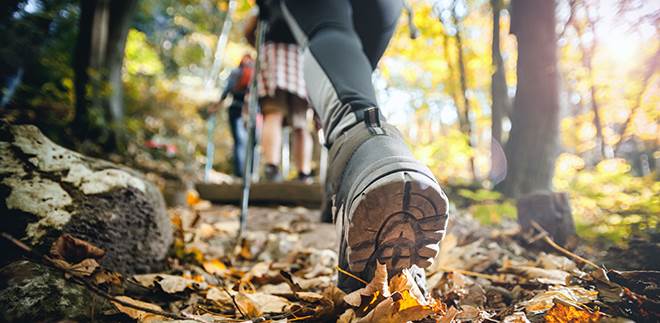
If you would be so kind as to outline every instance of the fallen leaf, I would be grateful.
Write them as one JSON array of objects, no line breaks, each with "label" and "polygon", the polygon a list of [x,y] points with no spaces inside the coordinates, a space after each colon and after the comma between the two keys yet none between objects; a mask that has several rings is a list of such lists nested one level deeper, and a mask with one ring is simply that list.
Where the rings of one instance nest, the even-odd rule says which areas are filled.
[{"label": "fallen leaf", "polygon": [[71,264],[65,260],[61,259],[51,259],[51,262],[57,267],[64,270],[66,277],[74,276],[79,277],[86,277],[91,275],[100,265],[93,259],[89,258],[75,264]]},{"label": "fallen leaf", "polygon": [[227,270],[227,266],[219,260],[218,259],[214,259],[212,260],[206,261],[202,264],[204,269],[209,273],[213,275],[220,275],[224,274]]},{"label": "fallen leaf", "polygon": [[461,309],[460,313],[455,318],[461,321],[478,322],[482,321],[490,316],[487,312],[483,311],[478,308],[474,306],[466,305],[461,305]]},{"label": "fallen leaf", "polygon": [[243,313],[252,318],[255,317],[260,316],[264,313],[282,313],[291,303],[287,300],[285,298],[263,293],[245,293],[239,292],[235,298],[238,305]]},{"label": "fallen leaf", "polygon": [[452,306],[447,310],[445,315],[439,320],[439,323],[450,323],[454,322],[455,319],[459,313],[458,309]]},{"label": "fallen leaf", "polygon": [[348,304],[355,307],[361,306],[362,300],[364,296],[370,297],[375,295],[387,298],[390,296],[390,293],[388,285],[388,278],[386,265],[384,264],[377,263],[373,279],[366,287],[359,289],[349,294],[344,297],[344,301]]},{"label": "fallen leaf", "polygon": [[430,306],[426,306],[420,305],[417,301],[407,290],[402,293],[396,292],[381,302],[365,316],[356,322],[368,322],[391,323],[395,323],[413,321],[423,319],[434,312]]},{"label": "fallen leaf", "polygon": [[419,288],[412,275],[410,269],[406,268],[399,274],[390,279],[389,284],[389,290],[392,292],[402,292],[407,291],[415,300],[418,304],[425,305],[429,305],[426,299]]},{"label": "fallen leaf", "polygon": [[207,291],[206,295],[206,299],[212,300],[213,301],[217,301],[221,303],[232,302],[230,295],[226,294],[228,293],[216,287],[212,287]]},{"label": "fallen leaf", "polygon": [[502,321],[502,323],[530,323],[530,322],[527,318],[524,312],[514,312],[514,313],[505,317]]},{"label": "fallen leaf", "polygon": [[[150,313],[130,307],[126,306],[112,300],[112,304],[121,312],[140,322],[151,320],[151,321],[158,320],[163,321],[167,319],[165,317]],[[145,302],[133,299],[129,297],[125,296],[117,296],[116,299],[134,305],[153,310],[162,311],[161,307],[155,304]]]},{"label": "fallen leaf", "polygon": [[[303,290],[316,289],[321,289],[333,285],[331,277],[327,276],[320,276],[313,278],[309,279],[297,278],[296,280],[298,284]],[[330,269],[328,275],[333,274]]]},{"label": "fallen leaf", "polygon": [[195,289],[206,289],[206,284],[196,282],[195,280],[179,276],[164,274],[144,274],[142,275],[134,275],[133,278],[135,280],[144,287],[149,288],[153,287],[157,283],[164,292],[172,294],[184,291],[186,288]]},{"label": "fallen leaf", "polygon": [[105,255],[105,251],[86,241],[75,237],[69,234],[62,234],[51,246],[50,253],[52,257],[65,260],[71,263],[78,263],[88,258],[99,259]]},{"label": "fallen leaf", "polygon": [[73,265],[69,268],[69,272],[76,276],[83,277],[89,276],[100,266],[95,259],[88,258],[80,262]]},{"label": "fallen leaf", "polygon": [[144,274],[140,275],[135,275],[131,277],[142,286],[148,288],[154,287],[154,284],[159,275],[160,274]]},{"label": "fallen leaf", "polygon": [[293,292],[290,287],[287,283],[282,283],[278,284],[266,284],[259,287],[258,292],[260,292],[270,294],[293,294]]},{"label": "fallen leaf", "polygon": [[248,318],[252,318],[257,317],[262,315],[263,313],[259,307],[248,297],[247,297],[245,293],[239,293],[235,296],[235,300],[239,311]]},{"label": "fallen leaf", "polygon": [[195,281],[194,280],[172,275],[159,275],[160,280],[157,281],[157,282],[163,291],[170,294],[184,291],[187,288],[200,289],[200,284]]},{"label": "fallen leaf", "polygon": [[332,285],[327,287],[322,291],[322,295],[333,302],[336,307],[344,302],[344,298],[346,295],[344,292],[335,285]]},{"label": "fallen leaf", "polygon": [[293,277],[290,273],[286,271],[280,270],[280,275],[283,277],[285,281],[290,287],[293,292],[299,292],[303,290],[303,289],[299,284],[295,282]]},{"label": "fallen leaf", "polygon": [[503,267],[500,270],[501,272],[515,274],[524,277],[525,279],[543,284],[552,285],[567,285],[572,274],[561,270],[553,269],[546,269],[529,266],[523,266],[511,264],[509,261],[504,261]]},{"label": "fallen leaf", "polygon": [[590,302],[596,300],[598,293],[597,291],[590,291],[578,286],[552,286],[549,290],[537,295],[531,299],[522,303],[521,303],[527,311],[536,313],[543,312],[553,307],[555,302],[557,299],[570,304],[581,304]]},{"label": "fallen leaf", "polygon": [[198,192],[194,190],[189,190],[186,195],[186,201],[189,206],[194,206],[200,202],[201,202],[201,199]]},{"label": "fallen leaf", "polygon": [[547,253],[541,252],[538,256],[537,264],[544,269],[555,269],[570,272],[577,269],[577,265],[571,260],[565,257]]},{"label": "fallen leaf", "polygon": [[578,322],[598,322],[602,315],[599,311],[592,312],[579,308],[565,304],[561,302],[557,302],[544,316],[544,320],[549,323]]},{"label": "fallen leaf", "polygon": [[214,236],[216,233],[216,229],[211,225],[207,223],[201,223],[198,228],[195,230],[196,236],[203,240],[207,240]]},{"label": "fallen leaf", "polygon": [[354,322],[357,318],[356,319],[356,314],[354,310],[349,308],[345,312],[341,314],[337,321],[337,323],[350,323]]},{"label": "fallen leaf", "polygon": [[94,274],[93,279],[95,284],[98,285],[108,284],[117,286],[121,285],[121,274],[114,272],[109,271],[105,269],[101,268],[102,269],[98,272]]}]

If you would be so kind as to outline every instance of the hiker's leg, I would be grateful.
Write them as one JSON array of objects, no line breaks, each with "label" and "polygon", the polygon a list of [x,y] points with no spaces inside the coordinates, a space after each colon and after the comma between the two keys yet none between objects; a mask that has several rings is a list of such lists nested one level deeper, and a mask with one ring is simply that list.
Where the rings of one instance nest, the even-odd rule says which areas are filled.
[{"label": "hiker's leg", "polygon": [[305,78],[308,94],[323,123],[326,142],[331,143],[342,132],[357,122],[356,115],[360,115],[363,110],[377,105],[375,92],[371,80],[372,69],[370,61],[363,50],[361,41],[353,25],[350,0],[318,0],[314,1],[304,0],[284,0],[283,5],[283,14],[300,44],[305,48],[304,59]]},{"label": "hiker's leg", "polygon": [[305,100],[295,95],[289,95],[289,106],[291,125],[293,132],[293,151],[294,163],[300,175],[310,175],[311,171],[312,147],[312,137],[309,128],[310,120],[308,112],[308,105]]},{"label": "hiker's leg", "polygon": [[374,70],[385,51],[393,35],[403,8],[403,2],[400,0],[352,0],[353,21],[355,29],[361,41],[363,50],[371,65],[372,70]]},{"label": "hiker's leg", "polygon": [[[438,251],[438,242],[443,238],[447,215],[447,200],[430,170],[415,159],[396,128],[387,124],[377,108],[374,90],[371,81],[372,70],[382,54],[395,25],[384,25],[385,19],[371,20],[375,17],[393,17],[395,11],[401,8],[400,0],[362,0],[366,9],[354,13],[351,0],[284,0],[282,11],[298,40],[305,48],[305,77],[309,95],[323,122],[327,142],[330,146],[328,174],[326,180],[326,191],[330,201],[334,200],[335,218],[340,233],[339,266],[367,280],[371,279],[377,261],[386,265],[391,274],[406,268],[428,267]],[[348,275],[339,273],[339,287],[346,291],[357,289],[361,284]],[[381,25],[356,31],[354,21],[366,24],[372,23]]]},{"label": "hiker's leg", "polygon": [[263,126],[261,138],[262,138],[261,144],[262,148],[263,160],[266,165],[279,167],[281,159],[282,125],[286,101],[282,92],[277,91],[275,97],[265,97],[260,100],[261,107],[263,115]]},{"label": "hiker's leg", "polygon": [[233,153],[233,162],[234,174],[238,177],[243,177],[244,166],[245,152],[245,147],[247,134],[244,126],[242,118],[240,114],[230,112],[228,117],[232,136],[234,140]]}]

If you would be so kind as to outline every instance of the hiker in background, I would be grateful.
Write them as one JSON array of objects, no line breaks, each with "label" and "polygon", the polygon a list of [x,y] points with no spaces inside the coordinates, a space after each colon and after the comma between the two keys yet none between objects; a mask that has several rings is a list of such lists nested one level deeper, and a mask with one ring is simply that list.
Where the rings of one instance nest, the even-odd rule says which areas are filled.
[{"label": "hiker in background", "polygon": [[[310,130],[310,123],[313,114],[306,99],[307,95],[303,75],[302,53],[286,23],[281,19],[275,21],[270,25],[266,34],[261,56],[261,68],[257,79],[261,110],[263,117],[262,140],[262,154],[265,165],[264,175],[267,181],[281,181],[283,177],[279,167],[281,159],[282,131],[283,124],[291,126],[293,131],[293,151],[294,163],[298,172],[297,179],[307,183],[311,181],[312,138]],[[245,36],[254,47],[257,17],[256,15],[248,21],[245,31]]]},{"label": "hiker in background", "polygon": [[230,93],[232,96],[232,100],[228,108],[228,119],[234,144],[233,149],[233,167],[235,176],[239,177],[243,177],[245,161],[245,150],[247,137],[247,133],[245,127],[242,116],[242,111],[245,97],[254,69],[254,59],[248,54],[243,56],[238,67],[232,70],[221,96],[220,101],[224,101]]}]

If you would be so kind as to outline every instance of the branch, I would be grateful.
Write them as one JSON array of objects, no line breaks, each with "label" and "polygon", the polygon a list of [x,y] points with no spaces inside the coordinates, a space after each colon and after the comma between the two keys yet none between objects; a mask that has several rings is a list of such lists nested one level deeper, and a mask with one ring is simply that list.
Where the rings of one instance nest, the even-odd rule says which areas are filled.
[{"label": "branch", "polygon": [[536,221],[532,220],[531,224],[535,229],[539,231],[542,236],[543,240],[547,243],[552,247],[569,257],[591,266],[597,269],[601,269],[601,267],[591,261],[573,253],[570,251],[562,247],[555,242],[550,237],[549,233],[544,229]]},{"label": "branch", "polygon": [[641,89],[639,93],[635,99],[635,104],[632,108],[626,120],[624,121],[623,126],[619,134],[619,139],[614,146],[614,154],[617,155],[621,145],[624,142],[626,134],[632,122],[637,111],[642,104],[642,100],[650,82],[649,82],[658,67],[660,63],[660,47],[653,56],[648,60],[650,61],[647,65],[648,69],[642,80],[642,85]]},{"label": "branch", "polygon": [[559,33],[558,38],[562,38],[570,25],[572,25],[573,21],[575,17],[575,13],[577,5],[577,0],[569,0],[570,7],[570,11],[569,16],[563,27],[561,32]]}]

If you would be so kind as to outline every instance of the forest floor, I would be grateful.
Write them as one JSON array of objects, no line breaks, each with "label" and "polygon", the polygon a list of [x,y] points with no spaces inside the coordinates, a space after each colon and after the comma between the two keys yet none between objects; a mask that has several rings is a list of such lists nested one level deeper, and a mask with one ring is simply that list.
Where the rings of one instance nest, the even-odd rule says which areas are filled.
[{"label": "forest floor", "polygon": [[[374,279],[358,291],[346,295],[336,287],[337,268],[336,237],[334,224],[319,223],[320,211],[297,207],[251,207],[246,237],[236,245],[239,211],[238,207],[212,205],[205,201],[194,201],[194,206],[169,209],[175,228],[175,246],[167,271],[114,279],[116,284],[126,287],[122,296],[112,296],[115,310],[104,314],[118,320],[133,319],[143,322],[181,321],[198,322],[286,322],[290,321],[391,322],[421,321],[436,322],[521,322],[656,321],[660,319],[659,272],[608,270],[590,261],[588,248],[579,247],[576,252],[585,258],[551,245],[552,241],[542,233],[524,236],[516,224],[510,221],[496,227],[483,227],[468,214],[457,212],[450,217],[450,227],[435,262],[426,272],[430,298],[424,297],[408,272],[388,278],[384,266],[378,268]],[[96,269],[93,275],[85,278],[98,288],[107,289],[108,272]]]}]

